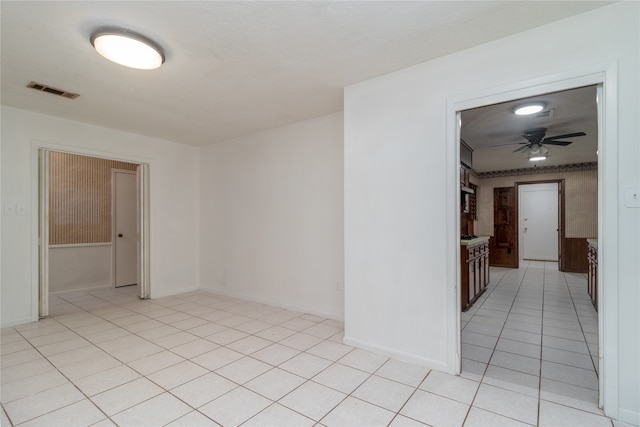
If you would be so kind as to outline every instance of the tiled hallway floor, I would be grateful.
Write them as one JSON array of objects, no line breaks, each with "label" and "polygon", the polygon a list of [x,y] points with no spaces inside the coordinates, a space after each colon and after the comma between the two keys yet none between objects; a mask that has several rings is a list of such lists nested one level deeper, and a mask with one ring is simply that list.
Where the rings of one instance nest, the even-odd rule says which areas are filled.
[{"label": "tiled hallway floor", "polygon": [[[528,424],[549,425],[611,425],[598,407],[598,325],[597,314],[587,293],[586,274],[561,273],[556,262],[522,262],[520,269],[491,268],[491,285],[469,310],[461,315],[462,329],[462,377],[481,383],[473,399],[471,414],[477,408]],[[491,415],[484,423],[489,426],[495,416]]]},{"label": "tiled hallway floor", "polygon": [[586,295],[585,276],[559,273],[555,264],[530,263],[518,270],[492,269],[492,285],[471,310],[462,314],[463,372],[459,378],[343,345],[343,327],[340,322],[200,291],[146,301],[136,299],[135,288],[110,289],[51,296],[50,317],[42,321],[2,330],[2,425],[39,426],[263,426],[452,426],[549,425],[613,426],[597,407],[597,379],[596,375],[597,327],[595,312]]}]

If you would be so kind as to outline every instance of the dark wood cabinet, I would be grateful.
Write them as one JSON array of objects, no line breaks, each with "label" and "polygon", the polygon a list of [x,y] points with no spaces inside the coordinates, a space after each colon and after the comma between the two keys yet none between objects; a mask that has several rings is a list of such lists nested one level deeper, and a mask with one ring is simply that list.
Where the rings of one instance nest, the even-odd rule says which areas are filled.
[{"label": "dark wood cabinet", "polygon": [[587,239],[588,245],[587,259],[589,268],[588,267],[587,287],[588,293],[591,298],[592,303],[597,311],[598,309],[598,246],[596,239]]},{"label": "dark wood cabinet", "polygon": [[513,268],[518,268],[519,264],[518,251],[517,211],[516,200],[516,195],[514,187],[504,187],[500,188],[494,188],[494,233],[491,242],[491,265],[495,266]]},{"label": "dark wood cabinet", "polygon": [[474,234],[474,221],[477,220],[477,207],[476,194],[478,186],[470,182],[470,172],[468,168],[461,164],[460,170],[461,196],[461,200],[460,204],[461,208],[460,213],[460,231],[462,235],[467,235]]},{"label": "dark wood cabinet", "polygon": [[561,253],[560,257],[559,270],[563,272],[583,273],[588,273],[589,269],[588,262],[588,257],[585,257],[585,251],[588,247],[587,238],[573,238],[561,237]]},{"label": "dark wood cabinet", "polygon": [[461,242],[461,307],[462,311],[466,311],[485,290],[489,283],[490,278],[489,267],[489,250],[488,237],[481,237],[474,239]]}]

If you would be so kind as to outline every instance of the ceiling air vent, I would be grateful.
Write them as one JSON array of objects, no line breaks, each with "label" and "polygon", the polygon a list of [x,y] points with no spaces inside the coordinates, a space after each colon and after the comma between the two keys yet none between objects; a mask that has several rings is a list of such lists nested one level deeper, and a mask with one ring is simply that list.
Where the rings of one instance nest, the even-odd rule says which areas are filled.
[{"label": "ceiling air vent", "polygon": [[74,99],[81,95],[74,93],[55,88],[47,85],[31,81],[26,87],[30,88],[41,91],[41,92],[45,92],[59,96],[70,99]]},{"label": "ceiling air vent", "polygon": [[547,109],[536,114],[535,118],[552,118],[554,115],[554,109]]}]

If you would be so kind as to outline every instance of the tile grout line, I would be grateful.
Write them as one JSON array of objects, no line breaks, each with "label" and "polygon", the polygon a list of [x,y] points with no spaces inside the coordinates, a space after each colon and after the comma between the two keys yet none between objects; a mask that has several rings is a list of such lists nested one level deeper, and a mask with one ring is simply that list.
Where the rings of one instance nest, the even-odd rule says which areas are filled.
[{"label": "tile grout line", "polygon": [[[24,339],[28,341],[31,346],[56,370],[80,393],[87,400],[101,412],[108,420],[112,421],[110,417],[87,396],[76,384],[55,365],[48,359],[48,357],[41,353],[42,352],[27,339],[20,331],[16,330],[17,333],[21,335]],[[60,407],[39,415],[33,418],[26,420],[24,420],[21,424],[38,418],[52,413],[59,410],[71,406],[81,401],[76,401],[64,406]],[[75,334],[81,336],[63,324],[54,319],[52,319]],[[43,390],[35,394],[44,392],[60,386],[55,386],[44,390]],[[10,420],[11,424],[14,425],[14,423]]]},{"label": "tile grout line", "polygon": [[[597,414],[583,409],[570,406],[566,405],[562,403],[558,403],[551,401],[549,401],[555,404],[573,410],[582,412],[593,415],[603,416],[608,419],[608,421],[614,425],[612,420],[603,415]],[[567,286],[567,290],[572,302],[572,307],[576,312],[577,317],[577,311],[575,308],[575,303],[572,296],[570,288],[566,279],[566,275],[562,271],[563,283]],[[538,399],[538,410],[540,413],[540,405],[543,400],[546,401],[548,400],[541,398],[541,385],[539,391],[540,395]],[[564,383],[576,387],[584,388],[590,390],[592,390],[588,388],[568,383]],[[570,365],[566,365],[571,367],[578,368],[577,367]],[[540,378],[540,383],[542,380],[542,372]],[[541,357],[541,367],[543,360],[541,355]],[[547,264],[545,261],[545,270]],[[577,322],[581,325],[580,321]],[[585,339],[585,345],[586,343],[586,337]],[[551,363],[557,363],[556,361]],[[546,278],[545,283],[546,285]],[[544,306],[544,299],[543,304]]]},{"label": "tile grout line", "polygon": [[[599,378],[599,372],[598,368],[593,360],[593,355],[591,352],[591,348],[588,344],[585,333],[583,325],[582,326],[581,316],[578,315],[578,311],[575,305],[575,301],[573,297],[573,293],[571,292],[571,288],[569,285],[565,275],[563,274],[564,282],[568,290],[569,295],[571,299],[572,305],[577,317],[581,332],[591,360],[591,362],[596,374],[596,377]],[[599,359],[599,354],[595,356]]]},{"label": "tile grout line", "polygon": [[541,404],[542,368],[543,362],[544,336],[544,326],[545,318],[544,314],[545,304],[546,277],[547,263],[544,263],[543,276],[542,293],[541,300],[542,304],[541,309],[541,326],[540,353],[538,385],[537,412],[536,416],[537,420],[536,425],[540,424]]},{"label": "tile grout line", "polygon": [[[179,397],[172,393],[161,385],[150,379],[146,374],[142,376],[155,384],[167,393],[184,403],[195,411],[210,419],[212,419],[202,412],[199,409],[219,398],[230,393],[232,391],[238,388],[242,388],[250,392],[255,393],[261,396],[266,398],[271,401],[270,405],[263,409],[264,410],[276,403],[282,398],[284,398],[286,395],[275,401],[268,397],[255,392],[252,390],[245,387],[245,384],[262,375],[274,369],[287,361],[292,359],[303,353],[307,354],[305,350],[299,350],[295,348],[288,347],[300,352],[299,354],[292,357],[286,360],[275,366],[271,365],[270,369],[255,377],[249,380],[242,384],[240,384],[231,379],[219,374],[216,374],[235,384],[238,387],[234,387],[234,389],[230,390],[215,398],[205,403],[198,408],[193,407],[193,406]],[[204,374],[178,385],[177,387],[181,386],[188,383],[196,380],[210,373],[217,373],[209,369],[192,361],[191,362],[191,358],[184,358],[185,360],[195,364],[202,367],[208,371],[208,372]],[[237,359],[219,367],[215,370],[221,369],[234,363],[238,360],[240,360],[245,357],[251,358],[252,360],[256,360],[260,362],[265,363],[250,356],[254,353],[261,350],[257,350],[254,352],[249,354],[245,354],[241,352],[238,352],[243,355],[240,359]],[[215,343],[213,343],[219,346],[218,348],[227,348],[228,345],[243,339],[247,337],[243,337],[238,339],[222,345]],[[302,384],[290,391],[287,395],[291,393],[300,387],[305,383],[312,380],[304,377],[300,377],[306,380]],[[223,311],[231,315],[224,318],[229,317],[235,315],[239,315],[239,314],[226,311],[223,309],[219,309],[215,308],[214,311]],[[164,348],[163,346],[164,350],[162,351],[168,351],[181,357],[180,355],[171,351],[171,348]],[[151,341],[143,337],[141,337],[136,333],[128,331],[133,334],[152,343]],[[315,325],[310,325],[310,326],[299,331],[294,331],[295,333],[299,333]],[[329,338],[325,338],[318,343],[313,346],[320,344],[322,342],[328,341],[330,337]],[[289,409],[297,413],[308,418],[307,416],[287,407]],[[262,412],[261,410],[248,419],[250,419],[256,416]],[[205,339],[207,338],[194,335],[199,339]],[[305,314],[301,313],[300,315],[295,317],[291,319],[297,318]],[[270,345],[274,344],[279,343],[279,341],[275,342],[272,341]],[[181,362],[168,366],[171,367],[183,362]],[[115,325],[121,328],[127,330],[123,326]],[[180,330],[183,332],[189,333],[188,330]],[[214,323],[219,324],[214,321],[207,321],[210,323]],[[247,336],[255,336],[257,335],[251,334],[247,334]],[[346,353],[343,357],[350,353],[353,349]],[[324,369],[326,369],[334,363],[338,363],[332,361],[332,364],[328,366]],[[166,369],[169,367],[164,368],[154,372],[158,372],[164,369]],[[317,325],[323,322],[313,322]],[[228,327],[226,328],[237,330],[232,327]],[[294,375],[298,376],[299,375],[286,371]],[[175,311],[185,313],[179,310],[173,310]],[[271,327],[280,325],[278,324],[272,325]],[[147,401],[157,396],[151,398],[144,401]],[[129,408],[120,411],[123,412]],[[183,299],[184,302],[189,300]],[[243,421],[245,424],[248,420]],[[201,306],[206,307],[206,304]],[[141,402],[137,404],[144,403],[145,402]],[[193,317],[199,317],[198,315]],[[165,325],[171,325],[165,323]],[[236,325],[234,326],[238,326],[241,324]],[[252,320],[257,320],[256,318]],[[315,355],[314,355],[316,357],[320,357]],[[329,360],[324,358],[323,358],[325,360]],[[173,420],[169,422],[176,421]],[[214,419],[213,421],[217,423]],[[245,333],[242,331],[239,332]],[[200,356],[198,355],[193,357]],[[141,372],[135,371],[139,373]],[[123,307],[122,305],[119,306]],[[165,322],[160,322],[163,323]],[[265,328],[268,329],[270,328]],[[260,338],[262,337],[257,337]],[[287,338],[282,338],[285,339]]]},{"label": "tile grout line", "polygon": [[[339,332],[326,338],[321,336],[316,338],[322,339],[319,342],[304,350],[299,350],[296,348],[290,347],[296,350],[297,354],[280,363],[277,365],[271,365],[271,363],[266,363],[270,366],[268,370],[256,376],[251,379],[240,384],[235,381],[228,378],[227,379],[237,385],[237,388],[241,388],[257,394],[263,396],[262,394],[255,392],[247,387],[246,384],[254,379],[259,377],[267,372],[269,372],[280,366],[287,361],[299,355],[305,354],[323,359],[328,361],[330,364],[309,378],[301,377],[304,381],[304,382],[281,397],[277,400],[273,400],[265,396],[268,400],[270,402],[267,407],[262,409],[247,420],[242,422],[246,424],[250,420],[258,416],[272,406],[277,403],[281,405],[279,401],[286,396],[296,390],[304,384],[308,382],[314,383],[338,392],[343,393],[343,392],[332,387],[316,382],[315,377],[326,370],[335,365],[342,365],[339,361],[342,358],[353,352],[355,348],[353,348],[336,360],[332,358],[325,358],[324,356],[308,353],[310,349],[325,342],[335,342],[341,344],[333,339]],[[78,313],[84,312],[84,313],[106,322],[112,324],[120,330],[125,331],[129,334],[147,342],[154,343],[153,338],[147,338],[138,334],[143,334],[146,332],[156,328],[151,328],[135,332],[129,331],[126,327],[151,320],[157,320],[157,317],[152,317],[146,314],[153,312],[148,310],[141,311],[135,311],[141,307],[133,306],[133,303],[129,303],[119,299],[117,304],[108,301],[104,301],[114,308],[120,308],[128,311],[133,315],[139,315],[146,318],[148,320],[142,320],[122,326],[113,323],[109,320],[104,318],[99,315],[94,313],[95,310],[100,310],[97,304],[91,304],[89,299],[76,298],[75,302],[66,302],[64,303],[79,309]],[[481,379],[478,383],[478,389],[476,389],[474,396],[465,414],[464,421],[462,422],[467,422],[473,403],[478,395],[479,387],[482,385],[491,360],[497,350],[498,343],[503,333],[507,327],[507,323],[512,314],[512,310],[518,302],[518,296],[522,290],[525,290],[525,280],[527,277],[525,272],[520,278],[520,283],[518,287],[518,291],[513,295],[510,309],[506,313],[506,317],[502,325],[499,336],[496,338],[496,342],[493,348],[492,353],[482,375]],[[371,372],[367,371],[347,365],[344,366],[368,373],[367,374],[366,378],[357,385],[353,390],[348,393],[346,393],[343,399],[325,413],[320,420],[326,419],[328,415],[350,397],[385,410],[390,411],[385,407],[357,397],[354,394],[359,387],[374,376],[378,376],[387,380],[395,382],[399,384],[408,385],[394,379],[381,376],[377,374],[390,359],[388,357],[381,365]],[[254,321],[262,322],[261,317],[248,316],[248,312],[250,314],[252,309],[242,309],[241,311],[237,311],[241,309],[242,302],[238,302],[235,311],[226,311],[234,309],[234,305],[226,306],[223,308],[214,308],[215,311],[222,311],[230,314],[230,316],[241,316],[250,319],[246,322],[232,326],[224,326],[231,330],[239,330],[247,336],[238,339],[226,344],[222,345],[215,343],[213,343],[221,348],[228,348],[227,346],[248,337],[258,337],[255,335],[261,331],[256,331],[252,333],[246,332],[237,328],[241,325],[253,322]],[[89,340],[76,331],[84,327],[80,322],[80,319],[75,319],[72,318],[66,322],[72,325],[71,327],[66,324],[61,323],[54,319],[56,323],[64,328],[64,330],[71,330],[76,335],[78,335],[89,342],[91,346],[100,350],[104,353],[112,357],[111,353],[101,349],[98,345]],[[172,310],[177,313],[182,313],[189,315],[188,311],[184,311],[173,309],[174,306],[185,305],[184,309],[187,309],[186,304],[195,304],[200,305],[203,307],[212,307],[205,304],[199,304],[193,300],[198,295],[193,295],[190,293],[184,298],[175,299],[181,302],[170,306],[158,304],[158,309],[167,309]],[[413,389],[409,396],[395,413],[391,419],[390,423],[397,419],[403,409],[416,394],[420,388],[420,386],[433,371],[429,370],[422,379],[422,381],[416,386],[411,386]],[[210,418],[196,408],[180,398],[172,394],[171,391],[161,386],[159,386],[162,391],[174,397],[179,401],[183,402],[187,407],[193,409],[186,414],[182,415],[175,419],[178,419],[192,412],[196,412],[211,420]],[[542,315],[541,324],[540,328],[544,328],[544,309],[549,308],[549,307],[545,305],[544,298],[546,286],[552,284],[553,280],[547,281],[547,275],[544,274],[543,279],[542,310],[540,311]],[[173,348],[180,346],[180,345],[169,348],[162,347],[157,353],[154,353],[135,360],[142,360],[146,358],[165,351],[172,354],[176,354],[184,361],[188,361],[192,362],[192,357],[185,357],[173,352]],[[503,274],[498,282],[491,291],[487,293],[481,304],[477,306],[482,307],[486,302],[490,302],[489,297],[496,291],[500,292],[499,286],[504,278],[505,274]],[[243,351],[239,352],[241,355],[240,359],[237,359],[224,366],[216,368],[216,370],[233,363],[246,357],[251,359],[261,361],[252,355],[261,350],[257,350],[250,353],[246,353]],[[572,290],[568,283],[566,275],[563,275],[564,283],[567,287],[574,311],[577,315],[576,301],[573,297]],[[190,331],[200,326],[196,326],[189,329],[183,329],[177,328],[176,334],[180,332],[185,332],[195,337],[195,339],[200,339],[208,341],[206,337],[196,335]],[[540,408],[541,399],[540,398],[542,375],[540,370],[540,374],[538,384],[538,422],[539,424]],[[183,383],[177,386],[176,387],[196,380],[209,373],[215,373],[215,371],[211,371],[207,368],[203,366],[204,369],[209,372],[204,374]],[[116,358],[121,364],[130,368],[139,374],[144,378],[148,379],[147,375],[143,375],[135,369],[130,367],[128,364],[121,361]],[[293,334],[302,333],[315,325],[311,325],[306,328],[299,330],[292,330]],[[29,340],[24,337],[20,332],[14,329],[14,331],[32,347],[34,347]],[[159,328],[166,326],[174,326],[170,323],[166,323],[161,321],[157,321],[162,324],[157,326]],[[289,410],[304,417],[309,418],[309,417],[295,410],[285,406]],[[182,363],[183,362],[178,362],[153,372],[157,372],[174,366],[178,363]],[[266,340],[271,342],[267,347],[277,344],[281,341],[276,341]],[[578,315],[578,319],[585,341],[584,330],[580,321],[580,317]],[[542,352],[543,348],[541,343],[541,348],[540,367],[542,364]],[[204,319],[205,320],[212,324],[217,324],[216,321]],[[324,323],[324,321],[319,321],[321,322],[313,321],[316,325],[320,325]],[[279,326],[282,322],[274,324],[268,327]],[[296,376],[300,376],[298,374],[288,371],[286,371]],[[545,270],[549,267],[545,262],[544,266]],[[78,349],[67,350],[70,352],[76,351]],[[298,316],[293,319],[298,318],[304,314],[298,314]],[[145,402],[157,396],[157,395],[144,401]],[[541,334],[541,339],[544,339],[544,334]],[[47,357],[43,357],[50,363],[51,363]],[[42,356],[38,349],[34,349]],[[196,318],[200,318],[200,315],[195,315]],[[506,417],[507,416],[497,413],[496,414]],[[53,369],[58,369],[54,364]],[[574,409],[579,409],[568,406],[567,407]],[[320,422],[316,422],[316,425],[320,425]],[[459,401],[456,399],[450,399],[454,401]],[[66,406],[74,405],[76,402]],[[93,295],[97,298],[104,298]],[[257,305],[255,309],[260,309]],[[75,312],[70,312],[72,316]],[[488,305],[487,310],[491,309]],[[69,379],[63,374],[64,378]],[[104,413],[100,408],[97,409]],[[222,396],[223,395],[216,397],[216,399]],[[56,410],[63,409],[61,408],[57,408]],[[465,329],[466,325],[461,329]],[[81,390],[80,392],[86,396]],[[92,398],[88,398],[90,402]],[[199,406],[201,407],[209,403]],[[112,420],[108,416],[107,419]],[[446,398],[446,396],[439,395],[441,396]],[[128,384],[132,381],[125,383]],[[505,296],[509,296],[507,293]],[[225,297],[222,294],[221,297]],[[192,356],[196,357],[200,355]],[[511,419],[515,418],[507,417]],[[138,405],[142,403],[141,401]],[[195,365],[202,366],[197,364]]]},{"label": "tile grout line", "polygon": [[[174,395],[168,390],[161,385],[150,379],[147,375],[143,375],[138,371],[128,366],[128,364],[114,357],[111,353],[106,351],[98,346],[97,344],[87,340],[93,346],[99,349],[111,357],[113,357],[121,363],[121,366],[126,366],[133,370],[144,378],[156,385],[165,392],[170,394],[177,399],[181,401],[194,410],[200,412],[195,408],[191,405],[189,403],[185,402],[177,396]],[[77,385],[63,373],[54,365],[49,360],[46,356],[45,356],[36,348],[31,343],[27,338],[20,334],[25,339],[34,347],[36,351],[38,351],[48,362],[52,364],[53,367],[71,383],[73,384],[75,388],[79,390],[87,399],[111,421],[113,422],[110,416],[109,416],[97,405],[93,401],[90,397],[86,395],[83,391],[79,389]],[[93,316],[99,317],[102,320],[112,324],[116,327],[122,329],[126,330],[124,326],[118,325],[112,322],[108,319],[106,319],[98,315],[93,314],[88,310],[72,301],[64,300],[68,303]],[[71,331],[75,334],[86,340],[87,339],[83,337],[74,330],[66,325],[54,319],[51,319],[56,321],[59,324]],[[135,379],[113,387],[109,389],[103,391],[97,394],[112,390],[123,385],[128,384],[138,379]],[[117,304],[110,301],[104,300],[104,298],[98,297],[98,298],[102,299],[106,302],[115,306],[121,307],[125,307],[121,304]],[[150,400],[160,395],[160,394],[151,397],[140,402],[133,406],[141,404]],[[141,337],[135,333],[127,330],[130,333],[153,344],[151,341],[143,337]],[[116,415],[127,410],[132,408],[133,407],[126,408],[119,412],[113,415]],[[61,407],[47,413],[47,414],[63,408]],[[205,375],[205,374],[191,380],[192,381]],[[134,313],[140,314],[146,317],[148,317],[141,313],[136,312]],[[207,415],[200,413],[204,416],[210,419]],[[178,363],[168,366],[175,366]],[[45,414],[41,414],[40,416],[47,415]],[[88,295],[96,296],[88,293]],[[176,420],[171,420],[170,423]],[[170,349],[164,349],[168,351]],[[72,349],[68,351],[73,351]],[[184,360],[189,360],[188,358]],[[179,364],[183,362],[178,362]],[[212,370],[208,372],[213,372]],[[208,369],[203,367],[204,369]],[[97,374],[101,372],[95,373]],[[154,353],[152,354],[158,354]],[[67,405],[65,406],[71,406]],[[140,322],[135,322],[138,323]],[[142,359],[145,357],[141,358]],[[229,362],[232,363],[234,362]],[[223,365],[226,366],[228,365]],[[165,369],[167,368],[162,368]],[[103,372],[105,371],[100,371]],[[189,382],[191,381],[186,381]],[[76,403],[78,402],[73,402]]]},{"label": "tile grout line", "polygon": [[[484,382],[484,378],[488,369],[489,369],[491,359],[492,359],[497,347],[499,341],[505,328],[507,322],[512,309],[515,303],[518,294],[522,285],[524,278],[529,267],[529,262],[523,274],[517,289],[515,293],[508,312],[506,316],[498,338],[487,363],[478,387],[470,404],[462,424],[466,423],[468,417],[479,392],[480,388]],[[502,283],[504,279],[505,274],[501,278],[494,288],[494,290],[498,288]],[[500,414],[496,414],[505,417],[507,416]],[[482,305],[484,305],[485,299]],[[508,417],[506,417],[512,419],[514,418]]]},{"label": "tile grout line", "polygon": [[[313,382],[321,386],[326,387],[327,387],[338,392],[343,393],[343,392],[313,381],[313,377],[308,379],[304,377],[300,377],[306,381],[302,383],[302,384],[289,392],[285,395],[283,396],[279,399],[275,401],[265,396],[262,396],[268,399],[272,402],[268,407],[263,410],[265,410],[270,406],[274,404],[279,402],[279,400],[285,397],[287,395],[291,393],[300,387],[305,383],[309,381]],[[308,354],[312,356],[321,358],[330,362],[332,363],[316,374],[315,373],[314,377],[327,369],[331,366],[337,363],[339,363],[339,360],[335,361],[331,360],[332,359],[327,359],[321,356],[314,355],[310,353],[306,353],[308,349],[304,350],[300,350],[296,348],[291,347],[289,347],[294,349],[295,350],[301,352],[297,355],[302,354]],[[166,392],[170,394],[189,406],[189,407],[193,408],[193,410],[198,412],[205,416],[207,416],[201,412],[196,408],[186,402],[185,402],[177,396],[173,395],[170,390],[168,390],[159,384],[155,383],[152,379],[147,378],[147,374],[142,376],[146,378],[155,384],[159,387]],[[138,337],[147,341],[151,342],[150,340],[139,335],[137,334],[139,333],[128,331],[125,327],[128,325],[121,325],[113,324],[118,328],[126,330],[133,335],[138,336]],[[362,400],[354,396],[352,396],[353,391],[350,393],[345,395],[344,399],[343,399],[335,405],[335,407],[328,411],[323,417],[327,415],[348,397],[350,396],[356,399],[360,400]],[[243,385],[252,380],[247,381],[243,384],[239,384],[231,379],[223,376],[222,377],[234,383],[239,387],[235,387],[237,388],[240,387],[251,392],[256,393],[251,390],[245,387],[245,385]],[[369,375],[356,389],[374,375],[389,359],[388,357],[387,359],[379,368],[378,367],[374,373],[371,373],[367,372]],[[215,373],[215,371],[210,371],[207,367],[202,367],[208,370],[209,372],[202,375],[196,378],[194,378],[180,385],[186,384],[192,381],[194,381],[209,373]],[[74,302],[68,301],[71,304],[76,306],[82,310],[89,313],[90,314],[95,315],[88,310],[87,310],[83,307],[76,304]],[[302,333],[306,330],[314,326],[316,326],[315,325],[311,325],[301,330],[293,330],[295,335],[295,333]],[[245,338],[247,337],[244,337],[226,344],[219,346],[222,347],[227,348],[228,345]],[[322,338],[322,339],[323,340],[318,343],[309,348],[311,348],[323,342],[328,341],[333,335],[329,336],[331,337],[326,338]],[[202,407],[216,399],[222,397],[222,396],[227,394],[231,391],[229,391],[220,396],[217,397],[209,402],[206,403],[200,406]],[[258,360],[253,357],[251,357],[251,354],[247,354],[241,353],[244,356],[240,358],[248,357],[254,360]],[[282,363],[276,366],[271,365],[271,367],[267,372],[272,370],[277,367],[286,362],[287,361],[283,361]],[[371,404],[380,408],[388,411],[388,409],[369,402],[364,401],[367,402],[365,403]],[[232,361],[227,364],[220,367],[217,369],[220,369],[233,363],[238,360],[234,360],[236,361]],[[308,418],[306,415],[302,414],[291,408],[287,407],[289,409],[299,414]],[[132,310],[131,311],[149,318],[149,317],[142,313]],[[345,357],[349,354],[354,350],[356,349],[352,348],[350,351],[341,357]],[[121,304],[113,304],[126,309],[130,310],[123,305]],[[395,380],[386,378],[387,379],[391,381],[397,382],[399,384],[406,385],[406,384],[396,381]],[[139,404],[143,403],[157,396],[154,396],[142,402],[137,403]],[[98,315],[95,316],[99,317],[104,320],[109,322],[109,320],[102,317]],[[230,316],[236,315],[240,314],[229,312],[226,313],[230,313]],[[260,411],[250,418],[250,419],[256,416],[262,412],[263,411]],[[320,324],[324,323],[322,322],[313,322],[317,324],[316,325]],[[286,360],[290,360],[293,358],[298,357],[296,356],[298,355],[294,356]],[[251,334],[247,334],[247,336],[255,336],[257,335]],[[215,310],[220,311],[224,311],[226,310],[220,309],[216,309]],[[188,330],[181,330],[181,331],[189,333]],[[279,343],[279,341],[275,342],[272,341],[272,345],[276,343]],[[171,352],[171,351],[170,347],[169,349],[164,349],[167,351]],[[300,316],[293,317],[296,318],[301,316],[305,313],[301,313]],[[199,337],[199,336],[196,338],[205,339],[207,338]],[[212,321],[207,321],[211,323],[217,323]],[[273,325],[272,323],[272,326],[277,326],[281,324],[279,324]],[[184,359],[190,361],[192,361],[190,359],[186,358]],[[131,408],[128,408],[121,411],[122,412]],[[128,366],[129,365],[123,362],[122,361],[123,364]],[[414,392],[416,391],[418,387],[415,387]],[[232,327],[227,328],[237,330]],[[297,374],[289,372],[292,374],[298,376]],[[141,322],[135,322],[131,324],[139,323]],[[176,364],[170,366],[168,367],[174,366],[177,364],[176,362]],[[260,376],[259,374],[257,377],[253,378],[254,379]],[[132,381],[125,383],[126,384],[130,383]],[[186,302],[188,300],[182,299]],[[174,310],[180,312],[182,312],[179,310]],[[167,325],[172,326],[166,323],[164,323]],[[118,386],[117,386],[113,388],[115,388],[120,387]],[[357,368],[353,368],[359,370],[361,370]],[[142,375],[140,372],[136,371],[137,372]],[[96,345],[92,343],[95,347]],[[243,423],[248,421],[248,420],[243,422]],[[252,319],[255,320],[259,320],[257,319]],[[205,306],[207,305],[203,305],[203,307]],[[141,331],[139,332],[143,332],[145,331]],[[260,350],[256,350],[256,352],[258,351]],[[107,354],[111,354],[109,353],[107,352]],[[177,355],[181,357],[183,356]],[[181,363],[183,362],[179,362],[177,363]],[[349,365],[345,365],[343,366],[347,366]],[[62,325],[65,326],[66,328],[66,325]],[[261,375],[264,374],[263,372]],[[290,319],[291,320],[294,318]]]},{"label": "tile grout line", "polygon": [[[94,406],[107,417],[105,418],[117,425],[112,419],[111,416],[107,415],[86,393],[79,388],[73,380],[72,380],[50,361],[48,357],[41,353],[39,349],[32,344],[26,337],[16,330],[23,338],[29,342],[39,354],[43,357],[70,383]],[[91,344],[81,348],[92,346],[120,362],[121,366],[126,366],[142,376],[139,372],[134,369],[129,367],[128,364],[114,357],[110,352],[106,351],[93,342],[87,339],[81,335],[72,328],[54,318],[48,317],[76,335],[90,343]],[[99,318],[103,321],[110,323],[117,328],[127,330],[122,326],[118,325],[103,317],[94,314],[90,311],[74,302],[61,298],[67,303],[76,307],[86,313]],[[96,394],[100,394],[104,392],[109,391],[126,384],[129,384],[138,379],[134,379],[108,389]],[[101,299],[105,302],[115,306],[122,307],[122,305],[111,302],[87,292],[87,295]],[[46,415],[77,403],[76,401],[68,405],[61,407],[40,415],[36,418]],[[163,387],[149,379],[145,374],[143,377],[155,384],[166,392],[168,391]],[[88,378],[93,375],[95,375],[113,368],[110,368],[78,379]],[[135,406],[148,401],[158,396],[156,395],[142,401],[133,406]],[[131,408],[127,408],[113,415],[115,415]],[[66,351],[54,354],[51,356],[68,352]],[[137,336],[137,334],[127,331],[132,334]],[[68,351],[74,351],[79,349],[73,349]],[[188,405],[185,401],[184,403]]]},{"label": "tile grout line", "polygon": [[[144,375],[138,371],[133,368],[129,367],[127,363],[119,361],[124,365],[132,369],[143,377],[157,386],[165,393],[168,393],[175,398],[182,402],[186,405],[193,410],[188,413],[195,411],[199,413],[209,419],[211,419],[207,415],[203,413],[193,406],[179,397],[172,393],[163,386],[154,381],[147,376],[149,375]],[[146,338],[139,336],[137,333],[129,331],[124,326],[118,325],[113,323],[109,320],[102,317],[98,315],[97,317],[99,317],[104,320],[115,325],[117,327],[121,329],[127,330],[131,334],[136,336],[153,344],[153,342]],[[162,394],[163,393],[153,396],[148,399],[142,401],[131,407],[123,409],[123,410],[113,415],[116,415],[130,409],[135,406],[139,405],[152,399]],[[215,373],[204,366],[203,368],[209,372],[203,374],[184,383],[177,386],[176,387],[183,385],[202,377],[210,373]],[[136,313],[144,316],[152,320],[156,320],[151,318],[150,318],[144,314],[127,308],[121,304],[115,304],[105,300],[105,301],[117,306],[121,307]],[[114,389],[123,385],[131,383],[136,380],[132,380],[123,384],[121,384],[110,389],[103,391],[104,392]],[[234,389],[240,387],[244,388],[242,384],[239,384],[228,378],[222,377],[232,382],[237,385]],[[206,405],[212,401],[227,394],[228,394],[231,390],[200,406],[202,407]],[[86,312],[90,314],[95,315],[82,307],[70,302],[71,304],[75,305]],[[154,372],[154,373],[159,371],[176,365],[183,362],[177,362],[177,363],[164,368]],[[165,349],[158,352],[159,353],[163,351],[168,351],[174,354],[171,350],[160,346]],[[223,368],[223,367],[235,362],[234,360],[229,363],[218,368],[219,369]],[[186,361],[190,361],[192,363],[190,358],[182,358]],[[182,417],[181,416],[173,420],[170,420],[169,423],[170,423]],[[113,357],[110,352],[106,352],[105,350],[101,349],[103,351]],[[146,357],[151,356],[158,353],[154,353]],[[226,345],[222,345],[219,347],[226,347]],[[92,343],[95,346],[99,348],[96,344]],[[142,358],[137,360],[145,359],[145,357]],[[185,329],[180,331],[185,332]],[[243,356],[248,357],[248,354]],[[177,355],[181,358],[183,356]],[[98,407],[103,413],[102,409]],[[173,311],[182,312],[177,310]],[[165,325],[169,325],[166,322]],[[202,338],[201,336],[196,338]],[[107,417],[112,421],[110,417]],[[224,311],[223,309],[219,311]],[[210,323],[215,323],[214,321]],[[214,422],[216,420],[211,420]],[[197,364],[195,365],[202,366]],[[232,341],[232,343],[236,341]],[[185,301],[187,300],[182,299]],[[134,323],[140,323],[136,322]],[[96,406],[94,402],[95,407]],[[163,323],[165,322],[160,322]]]},{"label": "tile grout line", "polygon": [[410,417],[406,415],[402,415],[400,414],[407,404],[413,397],[420,388],[420,387],[429,376],[431,374],[432,370],[430,369],[424,376],[420,382],[419,385],[415,387],[413,391],[403,404],[397,411],[387,425],[388,426],[390,426],[396,418],[400,415],[421,423],[421,422]]}]

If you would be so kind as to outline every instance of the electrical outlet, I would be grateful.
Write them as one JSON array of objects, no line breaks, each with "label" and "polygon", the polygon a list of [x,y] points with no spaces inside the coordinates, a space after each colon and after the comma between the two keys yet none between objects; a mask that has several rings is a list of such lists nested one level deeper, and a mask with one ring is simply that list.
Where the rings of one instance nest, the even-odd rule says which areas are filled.
[{"label": "electrical outlet", "polygon": [[640,186],[635,185],[625,187],[624,202],[626,207],[636,208],[640,208]]},{"label": "electrical outlet", "polygon": [[16,213],[16,205],[14,204],[6,204],[4,205],[4,209],[3,211],[5,215],[15,215]]},{"label": "electrical outlet", "polygon": [[18,204],[16,208],[16,211],[17,215],[24,216],[28,215],[27,214],[27,209],[26,205]]}]

